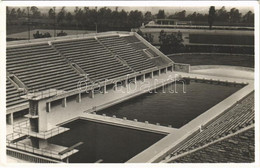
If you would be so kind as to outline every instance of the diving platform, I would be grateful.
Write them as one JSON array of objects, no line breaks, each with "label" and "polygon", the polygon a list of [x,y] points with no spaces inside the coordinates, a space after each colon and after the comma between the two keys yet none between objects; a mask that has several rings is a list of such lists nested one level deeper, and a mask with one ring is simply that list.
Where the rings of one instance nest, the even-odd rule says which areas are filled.
[{"label": "diving platform", "polygon": [[58,126],[55,126],[50,129],[49,129],[46,131],[41,131],[35,132],[37,131],[32,131],[29,121],[30,120],[26,120],[15,124],[13,127],[13,132],[26,135],[37,138],[43,139],[47,139],[55,136],[69,130],[69,128],[62,127]]},{"label": "diving platform", "polygon": [[12,148],[13,148],[24,151],[34,154],[51,158],[59,160],[63,160],[78,152],[80,150],[74,149],[73,145],[72,147],[67,147],[48,143],[46,147],[42,148],[36,148],[32,146],[31,141],[27,138],[24,139],[19,141],[15,141],[11,138],[13,137],[17,138],[17,136],[10,134],[7,137],[6,146]]}]

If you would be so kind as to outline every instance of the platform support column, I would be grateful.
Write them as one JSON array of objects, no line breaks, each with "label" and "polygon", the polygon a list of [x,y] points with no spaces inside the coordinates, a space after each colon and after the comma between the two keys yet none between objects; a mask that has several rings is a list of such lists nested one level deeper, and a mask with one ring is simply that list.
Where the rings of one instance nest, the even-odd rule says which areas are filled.
[{"label": "platform support column", "polygon": [[30,137],[31,143],[32,143],[32,147],[39,149],[42,149],[47,147],[48,145],[48,141],[44,139],[40,139],[35,137]]},{"label": "platform support column", "polygon": [[158,76],[160,76],[161,72],[159,68],[158,72]]},{"label": "platform support column", "polygon": [[81,101],[81,94],[80,92],[77,96],[76,100],[79,104]]},{"label": "platform support column", "polygon": [[108,93],[106,91],[106,86],[105,84],[102,88],[102,93],[104,94]]},{"label": "platform support column", "polygon": [[174,68],[173,69],[173,64],[170,69],[171,72],[173,72]]},{"label": "platform support column", "polygon": [[144,73],[141,77],[141,81],[144,82],[145,80],[145,75]]},{"label": "platform support column", "polygon": [[67,103],[66,98],[66,97],[62,99],[62,107],[66,107],[67,105],[66,101]]},{"label": "platform support column", "polygon": [[47,102],[46,105],[46,110],[47,112],[51,112],[51,102]]},{"label": "platform support column", "polygon": [[153,70],[150,74],[151,79],[153,79]]},{"label": "platform support column", "polygon": [[47,140],[43,139],[39,139],[39,147],[40,149],[45,148],[49,145],[48,144]]},{"label": "platform support column", "polygon": [[92,98],[93,100],[94,96],[94,90],[95,89],[91,90],[89,94],[90,94],[90,98]]},{"label": "platform support column", "polygon": [[11,113],[6,116],[7,118],[7,124],[12,125],[13,125],[13,113]]},{"label": "platform support column", "polygon": [[136,84],[137,78],[135,75],[134,80],[134,84]]},{"label": "platform support column", "polygon": [[129,78],[125,79],[124,83],[124,87],[127,87],[128,83],[128,79]]},{"label": "platform support column", "polygon": [[115,82],[114,85],[113,89],[116,91],[117,89],[117,82]]}]

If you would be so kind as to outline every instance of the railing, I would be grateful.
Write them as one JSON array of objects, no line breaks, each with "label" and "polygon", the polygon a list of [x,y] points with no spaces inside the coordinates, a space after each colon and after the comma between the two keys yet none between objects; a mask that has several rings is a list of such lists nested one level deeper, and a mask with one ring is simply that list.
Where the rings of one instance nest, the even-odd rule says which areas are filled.
[{"label": "railing", "polygon": [[23,121],[18,123],[13,126],[13,132],[23,134],[28,135],[39,138],[47,139],[51,137],[59,134],[68,130],[69,130],[69,128],[61,127],[56,127],[47,131],[41,132],[36,132],[32,131],[30,125],[29,120],[25,120],[27,121]]},{"label": "railing", "polygon": [[6,138],[8,141],[12,141],[20,138],[26,136],[24,134],[16,133],[10,133],[12,134],[8,134],[6,137]]},{"label": "railing", "polygon": [[62,161],[55,160],[48,158],[44,158],[46,157],[39,156],[25,152],[9,148],[8,147],[6,151],[7,155],[23,160],[35,163],[62,163]]},{"label": "railing", "polygon": [[[73,154],[76,153],[74,150],[72,150],[69,152],[65,154],[61,155],[60,156],[59,151],[42,149],[35,148],[27,144],[19,142],[14,142],[14,143],[8,139],[6,141],[6,146],[9,147],[25,151],[40,155],[49,157],[61,160],[67,157],[68,157]],[[9,137],[13,135],[8,135]]]}]

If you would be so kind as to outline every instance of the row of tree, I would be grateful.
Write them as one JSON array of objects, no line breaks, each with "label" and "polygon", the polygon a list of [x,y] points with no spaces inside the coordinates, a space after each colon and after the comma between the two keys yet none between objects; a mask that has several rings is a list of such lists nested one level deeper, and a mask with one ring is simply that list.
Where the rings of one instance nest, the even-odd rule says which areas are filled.
[{"label": "row of tree", "polygon": [[[142,23],[147,23],[152,20],[156,19],[163,19],[167,18],[169,19],[178,18],[179,20],[198,21],[207,22],[208,20],[209,14],[203,14],[195,12],[187,15],[185,10],[178,12],[173,13],[175,14],[166,15],[165,10],[159,10],[157,14],[153,14],[149,11],[144,13],[137,10],[133,10],[129,12],[115,8],[115,10],[105,7],[99,8],[79,7],[75,7],[74,11],[70,11],[63,7],[58,11],[54,7],[49,9],[48,12],[43,13],[40,9],[35,6],[25,8],[11,8],[7,7],[7,24],[17,24],[21,19],[21,22],[26,23],[29,17],[33,22],[40,22],[40,24],[46,24],[49,26],[56,26],[61,28],[72,27],[76,27],[80,29],[95,29],[98,27],[99,31],[103,31],[104,29],[121,30],[130,30],[131,28],[135,28],[140,27]],[[237,8],[233,8],[228,11],[223,7],[215,11],[214,16],[214,21],[238,23],[236,22],[253,23],[254,21],[254,13],[251,11],[249,11],[244,15],[241,14]]]},{"label": "row of tree", "polygon": [[[248,12],[243,15],[237,8],[231,8],[228,12],[225,7],[226,6],[224,6],[219,9],[215,10],[215,21],[222,22],[227,22],[236,23],[240,22],[247,23],[254,23],[254,14],[253,12],[249,10]],[[185,9],[179,12],[175,12],[175,13],[168,16],[166,15],[164,10],[159,10],[158,14],[155,16],[159,19],[167,19],[165,18],[172,19],[177,18],[181,20],[190,21],[207,21],[209,16],[209,14],[203,14],[195,12],[194,12],[191,14],[187,14]]]},{"label": "row of tree", "polygon": [[[114,11],[109,8],[105,7],[99,9],[95,8],[83,7],[85,8],[75,7],[74,12],[66,10],[64,6],[58,11],[55,10],[55,8],[50,8],[47,14],[42,13],[38,8],[34,6],[27,9],[13,8],[11,9],[7,8],[7,24],[17,24],[17,19],[19,23],[19,19],[24,21],[25,24],[29,15],[31,22],[42,22],[50,26],[54,26],[54,23],[58,27],[62,28],[71,27],[76,27],[80,29],[91,29],[95,30],[97,27],[99,31],[103,31],[104,29],[121,30],[130,30],[131,28],[135,28],[140,27],[144,20],[148,20],[141,11],[135,10],[128,12],[124,10],[119,11],[117,7]],[[153,19],[149,18],[149,21]]]}]

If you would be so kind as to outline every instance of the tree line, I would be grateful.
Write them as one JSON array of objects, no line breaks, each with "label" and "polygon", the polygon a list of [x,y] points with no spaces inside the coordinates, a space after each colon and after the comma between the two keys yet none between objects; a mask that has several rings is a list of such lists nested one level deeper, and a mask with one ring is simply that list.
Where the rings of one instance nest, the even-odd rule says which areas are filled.
[{"label": "tree line", "polygon": [[[81,7],[77,7],[72,11],[67,10],[66,7],[62,7],[62,8],[58,10],[53,7],[49,9],[47,13],[43,13],[40,9],[35,6],[25,8],[13,8],[7,7],[7,24],[19,24],[17,23],[25,24],[28,22],[28,18],[30,18],[31,24],[44,24],[50,27],[56,26],[59,28],[69,28],[86,29],[93,30],[98,29],[98,31],[113,30],[126,30],[128,31],[132,28],[136,28],[140,27],[143,23],[147,23],[155,19],[174,19],[176,18],[180,20],[189,21],[208,22],[209,13],[203,14],[196,12],[189,14],[186,13],[186,10],[169,14],[166,14],[164,10],[159,10],[157,14],[153,14],[149,11],[144,13],[138,10],[125,11],[125,9],[119,10],[117,6],[114,10],[106,7],[98,8]],[[228,12],[224,6],[219,9],[215,10],[214,17],[215,22],[243,23],[254,23],[254,13],[251,11],[249,11],[243,15],[239,10],[240,9],[232,8]]]},{"label": "tree line", "polygon": [[[223,6],[219,9],[215,10],[215,21],[221,22],[240,23],[254,23],[254,13],[251,11],[250,10],[243,15],[244,14],[240,13],[239,9],[233,8],[231,8],[228,12],[225,7],[226,6]],[[208,13],[203,14],[195,12],[192,13],[187,15],[185,10],[179,12],[175,12],[175,13],[168,16],[165,14],[164,10],[159,10],[157,17],[159,19],[167,19],[165,18],[172,19],[177,18],[181,20],[190,21],[207,21],[210,14]]]}]

